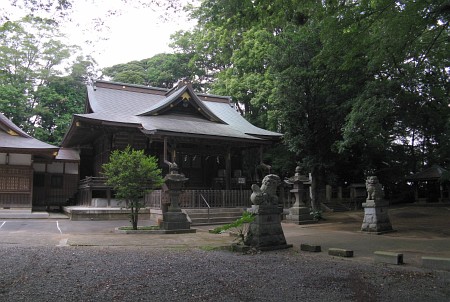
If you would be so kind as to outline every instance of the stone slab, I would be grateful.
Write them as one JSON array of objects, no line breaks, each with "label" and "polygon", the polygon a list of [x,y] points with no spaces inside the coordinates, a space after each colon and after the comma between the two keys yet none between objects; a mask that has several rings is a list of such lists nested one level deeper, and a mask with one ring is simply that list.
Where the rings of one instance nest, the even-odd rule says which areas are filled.
[{"label": "stone slab", "polygon": [[375,259],[374,257],[375,262],[380,263],[385,263],[399,265],[404,263],[403,260],[403,254],[401,253],[390,252],[384,251],[375,251],[374,253]]},{"label": "stone slab", "polygon": [[431,269],[442,270],[450,271],[450,258],[434,257],[427,256],[423,256],[422,259],[422,267]]},{"label": "stone slab", "polygon": [[321,252],[321,246],[319,245],[302,244],[301,244],[300,246],[300,250],[302,251],[313,252]]},{"label": "stone slab", "polygon": [[353,250],[342,249],[338,248],[331,248],[328,250],[328,254],[332,256],[345,257],[353,257]]}]

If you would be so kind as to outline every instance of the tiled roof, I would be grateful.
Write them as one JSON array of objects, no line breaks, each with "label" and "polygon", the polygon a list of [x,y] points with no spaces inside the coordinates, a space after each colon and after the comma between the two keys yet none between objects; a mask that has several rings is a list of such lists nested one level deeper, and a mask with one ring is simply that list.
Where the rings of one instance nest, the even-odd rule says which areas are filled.
[{"label": "tiled roof", "polygon": [[[151,134],[157,132],[188,134],[197,136],[222,137],[230,139],[262,141],[280,138],[281,134],[256,127],[243,118],[229,102],[228,98],[204,94],[195,94],[189,86],[183,85],[169,91],[156,88],[101,81],[88,88],[88,105],[90,109],[88,113],[75,115],[75,121],[80,120],[100,124],[117,123],[140,128],[143,133]],[[189,103],[197,110],[197,114],[186,114],[170,109],[180,103],[180,99],[186,97],[184,93],[189,93]],[[71,135],[77,131],[73,124],[70,130],[71,134],[65,138],[63,145],[69,146],[77,143],[73,141],[68,143]]]},{"label": "tiled roof", "polygon": [[70,161],[80,161],[80,156],[78,151],[73,149],[67,148],[60,148],[57,155],[55,159],[57,160]]},{"label": "tiled roof", "polygon": [[406,179],[411,181],[430,180],[436,180],[441,178],[444,173],[448,172],[448,171],[438,165],[434,165],[430,167],[412,175],[408,176]]},{"label": "tiled roof", "polygon": [[25,152],[31,152],[34,150],[53,152],[57,151],[58,147],[51,145],[31,137],[18,127],[14,124],[2,114],[0,112],[0,150],[7,151],[5,150],[12,149],[17,151],[21,150]]}]

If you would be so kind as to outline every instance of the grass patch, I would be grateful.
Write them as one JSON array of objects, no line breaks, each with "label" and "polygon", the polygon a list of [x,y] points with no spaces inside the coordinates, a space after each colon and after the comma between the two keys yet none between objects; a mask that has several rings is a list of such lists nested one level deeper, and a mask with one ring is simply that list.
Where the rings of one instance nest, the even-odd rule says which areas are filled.
[{"label": "grass patch", "polygon": [[[158,230],[161,228],[158,226],[138,226],[137,230]],[[120,230],[128,231],[129,230],[133,230],[132,226],[124,226],[117,228]]]}]

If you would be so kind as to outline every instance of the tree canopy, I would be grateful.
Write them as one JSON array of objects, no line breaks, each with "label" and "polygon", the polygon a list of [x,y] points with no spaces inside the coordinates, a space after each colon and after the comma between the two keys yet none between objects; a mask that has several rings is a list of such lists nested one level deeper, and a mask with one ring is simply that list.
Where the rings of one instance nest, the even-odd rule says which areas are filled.
[{"label": "tree canopy", "polygon": [[[59,144],[73,113],[82,113],[85,94],[85,84],[94,72],[94,64],[91,59],[80,56],[70,64],[70,57],[79,49],[75,46],[66,45],[56,23],[51,20],[38,17],[27,16],[17,21],[7,21],[0,26],[0,111],[23,129],[37,138],[50,143]],[[65,67],[69,69],[67,75],[63,75]]]},{"label": "tree canopy", "polygon": [[185,78],[189,79],[192,83],[200,83],[202,76],[202,70],[196,68],[190,64],[190,54],[166,54],[162,53],[154,56],[150,58],[138,61],[133,61],[128,63],[115,65],[111,67],[107,67],[103,71],[104,76],[110,77],[113,81],[134,84],[165,88],[172,88],[180,79]]},{"label": "tree canopy", "polygon": [[445,165],[449,161],[447,143],[449,119],[449,39],[448,17],[450,8],[444,0],[422,1],[296,1],[218,1],[205,0],[191,14],[199,21],[194,31],[175,34],[173,44],[178,51],[192,55],[192,62],[213,76],[211,88],[213,92],[231,95],[245,116],[258,125],[285,133],[285,144],[297,155],[297,160],[306,170],[313,173],[313,183],[361,181],[366,173],[375,173],[392,183],[424,165],[438,162]]}]

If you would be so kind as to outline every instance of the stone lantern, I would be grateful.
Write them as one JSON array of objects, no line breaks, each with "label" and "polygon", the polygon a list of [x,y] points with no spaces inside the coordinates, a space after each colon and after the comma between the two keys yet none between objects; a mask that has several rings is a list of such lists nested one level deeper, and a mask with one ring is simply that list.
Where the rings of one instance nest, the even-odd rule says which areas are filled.
[{"label": "stone lantern", "polygon": [[178,174],[178,167],[174,162],[170,166],[169,173],[165,177],[165,183],[168,189],[170,204],[167,212],[163,213],[163,221],[162,225],[163,229],[168,230],[185,230],[190,229],[190,224],[184,212],[183,214],[179,205],[179,197],[182,191],[184,184],[188,179],[182,174]]},{"label": "stone lantern", "polygon": [[289,214],[286,216],[287,222],[292,223],[298,224],[302,224],[315,223],[316,222],[310,212],[311,212],[310,208],[306,206],[303,200],[304,191],[304,182],[308,182],[310,180],[305,176],[300,174],[300,168],[298,165],[295,170],[295,175],[291,178],[284,180],[288,184],[293,185],[293,189],[289,191],[294,193],[295,198],[295,202],[293,206],[289,210]]}]

